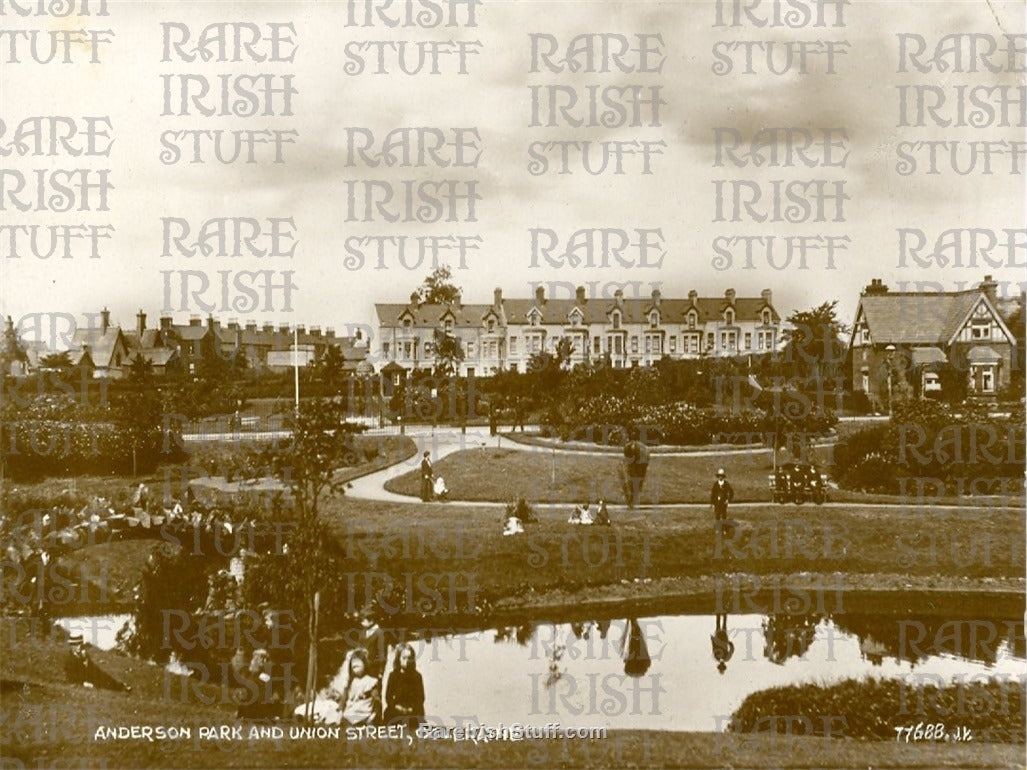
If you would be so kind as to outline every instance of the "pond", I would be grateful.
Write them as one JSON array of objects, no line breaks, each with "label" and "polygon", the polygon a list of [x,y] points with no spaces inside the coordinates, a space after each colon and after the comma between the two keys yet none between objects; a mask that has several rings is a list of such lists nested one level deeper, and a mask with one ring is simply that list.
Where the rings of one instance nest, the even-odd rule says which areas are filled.
[{"label": "pond", "polygon": [[[1026,676],[1023,618],[962,619],[951,617],[844,613],[831,618],[814,615],[726,615],[688,614],[566,622],[526,622],[511,626],[431,634],[392,628],[381,633],[391,643],[404,638],[413,645],[424,681],[428,716],[444,724],[473,722],[541,724],[691,731],[718,731],[749,694],[777,686],[807,683],[829,684],[851,677],[917,678],[913,681],[947,682],[956,676]],[[99,647],[109,648],[128,616],[68,619]],[[336,679],[345,647],[340,641],[321,643],[319,681],[325,689]]]}]

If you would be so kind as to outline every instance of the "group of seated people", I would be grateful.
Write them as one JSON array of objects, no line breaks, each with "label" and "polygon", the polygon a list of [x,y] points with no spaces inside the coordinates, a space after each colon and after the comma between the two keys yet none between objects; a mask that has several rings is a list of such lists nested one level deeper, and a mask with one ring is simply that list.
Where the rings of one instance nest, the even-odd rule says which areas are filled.
[{"label": "group of seated people", "polygon": [[[609,526],[611,522],[607,506],[605,500],[599,500],[597,507],[590,503],[575,505],[566,523],[578,525],[594,525]],[[520,534],[524,534],[524,524],[537,521],[530,507],[521,500],[516,506],[508,505],[504,520],[503,536],[507,536]]]},{"label": "group of seated people", "polygon": [[312,716],[316,721],[328,724],[342,724],[353,727],[383,725],[405,725],[409,732],[414,732],[425,717],[423,676],[417,670],[415,653],[410,644],[397,645],[393,657],[392,669],[387,678],[383,699],[382,688],[382,675],[364,647],[347,651],[340,675],[332,685],[311,704],[302,704],[296,707],[294,714],[301,717]]},{"label": "group of seated people", "polygon": [[593,508],[591,503],[575,506],[568,520],[568,524],[585,525],[596,525],[609,526],[611,522],[605,500],[600,500],[597,508]]}]

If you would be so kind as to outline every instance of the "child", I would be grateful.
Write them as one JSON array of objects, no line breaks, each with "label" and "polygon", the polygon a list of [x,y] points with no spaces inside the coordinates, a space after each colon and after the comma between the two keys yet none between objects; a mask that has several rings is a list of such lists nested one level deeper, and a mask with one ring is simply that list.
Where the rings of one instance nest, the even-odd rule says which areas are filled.
[{"label": "child", "polygon": [[522,521],[515,515],[509,514],[505,522],[503,534],[505,536],[520,534],[524,532]]},{"label": "child", "polygon": [[388,678],[386,697],[385,720],[387,724],[405,724],[410,732],[415,731],[424,717],[424,689],[422,675],[417,671],[414,649],[408,644],[403,644],[398,647],[394,659],[393,668]]},{"label": "child", "polygon": [[345,677],[340,702],[343,720],[350,726],[371,725],[377,724],[381,706],[381,695],[380,680],[368,673],[366,652],[360,648],[347,652],[344,664]]}]

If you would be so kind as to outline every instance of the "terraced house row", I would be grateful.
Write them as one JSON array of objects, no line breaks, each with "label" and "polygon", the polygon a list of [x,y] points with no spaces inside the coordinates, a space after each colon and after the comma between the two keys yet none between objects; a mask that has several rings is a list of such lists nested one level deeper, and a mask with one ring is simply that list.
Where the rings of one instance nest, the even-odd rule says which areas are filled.
[{"label": "terraced house row", "polygon": [[425,304],[415,292],[406,304],[376,304],[379,333],[375,352],[378,363],[409,369],[431,368],[435,360],[434,344],[436,329],[457,339],[464,356],[458,368],[461,375],[487,376],[503,369],[524,371],[530,358],[541,351],[554,352],[559,341],[567,337],[572,345],[571,365],[607,358],[615,368],[649,365],[667,356],[677,359],[767,353],[778,345],[781,320],[768,288],[757,297],[738,297],[732,288],[721,297],[700,297],[692,290],[686,298],[664,298],[657,289],[647,298],[625,298],[619,289],[612,298],[587,297],[584,287],[579,287],[574,298],[547,298],[543,287],[538,287],[532,298],[504,298],[500,288],[495,288],[492,304],[465,304],[460,296],[448,304]]}]

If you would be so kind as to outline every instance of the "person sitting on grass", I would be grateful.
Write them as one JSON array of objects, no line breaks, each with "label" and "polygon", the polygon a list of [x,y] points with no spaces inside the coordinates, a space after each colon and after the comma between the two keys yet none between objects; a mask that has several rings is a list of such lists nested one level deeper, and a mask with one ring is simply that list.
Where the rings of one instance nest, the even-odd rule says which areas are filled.
[{"label": "person sitting on grass", "polygon": [[131,692],[131,686],[124,684],[102,669],[93,661],[85,647],[82,633],[71,634],[68,640],[69,648],[65,663],[65,669],[69,682],[82,685],[88,688],[100,688],[123,692]]},{"label": "person sitting on grass", "polygon": [[[586,505],[576,505],[573,509],[568,521],[569,524],[574,524],[576,525],[586,523],[585,519],[588,517],[588,511]],[[589,520],[587,523],[591,523]]]},{"label": "person sitting on grass", "polygon": [[386,724],[405,724],[409,732],[414,732],[424,718],[425,712],[424,703],[425,699],[423,678],[417,670],[414,649],[408,644],[402,644],[396,650],[392,670],[388,678],[386,694],[386,705],[384,715]]},{"label": "person sitting on grass", "polygon": [[343,664],[344,674],[340,703],[342,718],[348,726],[374,725],[378,723],[381,709],[381,684],[378,678],[368,673],[367,652],[359,648],[348,651]]},{"label": "person sitting on grass", "polygon": [[606,526],[610,526],[611,523],[609,514],[605,500],[600,500],[596,514],[594,516],[593,522],[595,525]]},{"label": "person sitting on grass", "polygon": [[525,533],[522,521],[515,515],[513,513],[509,513],[505,521],[503,535],[507,536]]}]

